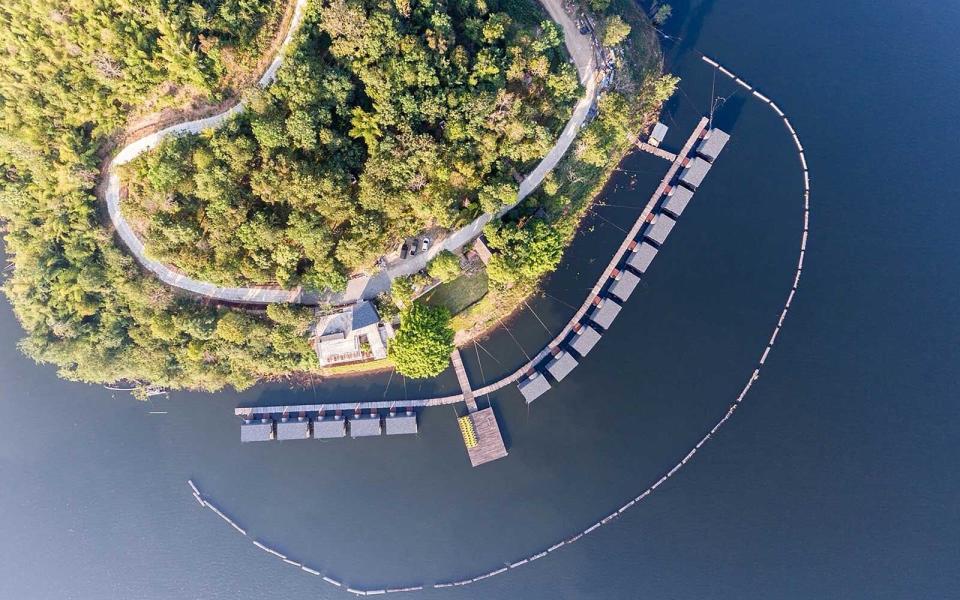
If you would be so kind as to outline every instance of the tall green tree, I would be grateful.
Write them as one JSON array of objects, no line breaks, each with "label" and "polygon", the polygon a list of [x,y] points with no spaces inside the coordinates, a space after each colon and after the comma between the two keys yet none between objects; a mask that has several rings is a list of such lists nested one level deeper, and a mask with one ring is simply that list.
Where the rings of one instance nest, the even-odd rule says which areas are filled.
[{"label": "tall green tree", "polygon": [[449,311],[443,307],[431,307],[414,301],[410,306],[400,313],[400,326],[388,346],[388,353],[400,373],[410,378],[425,378],[435,376],[445,370],[454,347],[454,333],[449,324],[450,320]]}]

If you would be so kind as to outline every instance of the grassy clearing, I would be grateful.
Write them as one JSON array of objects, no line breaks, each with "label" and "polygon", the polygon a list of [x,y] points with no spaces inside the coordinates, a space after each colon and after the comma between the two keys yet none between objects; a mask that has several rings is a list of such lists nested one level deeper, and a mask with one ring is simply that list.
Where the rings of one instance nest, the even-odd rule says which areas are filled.
[{"label": "grassy clearing", "polygon": [[474,273],[464,274],[452,281],[440,285],[424,295],[421,299],[424,303],[433,306],[445,306],[453,316],[462,312],[482,299],[488,293],[488,278],[485,270]]}]

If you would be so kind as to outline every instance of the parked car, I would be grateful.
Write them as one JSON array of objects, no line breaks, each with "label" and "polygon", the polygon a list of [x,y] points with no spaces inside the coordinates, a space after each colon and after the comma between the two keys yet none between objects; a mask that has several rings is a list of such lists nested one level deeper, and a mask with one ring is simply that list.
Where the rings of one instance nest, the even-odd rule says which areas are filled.
[{"label": "parked car", "polygon": [[400,259],[402,260],[407,258],[409,250],[408,246],[406,242],[404,242],[400,250]]},{"label": "parked car", "polygon": [[416,255],[418,251],[418,244],[416,239],[414,239],[410,247],[409,255],[412,257]]},{"label": "parked car", "polygon": [[421,249],[423,252],[427,252],[430,243],[430,239],[425,237],[422,241]]}]

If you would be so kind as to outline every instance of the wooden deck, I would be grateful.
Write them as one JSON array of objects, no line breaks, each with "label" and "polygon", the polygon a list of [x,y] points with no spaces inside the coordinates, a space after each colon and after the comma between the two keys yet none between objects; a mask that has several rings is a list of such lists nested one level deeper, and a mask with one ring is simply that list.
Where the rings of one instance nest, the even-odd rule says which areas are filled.
[{"label": "wooden deck", "polygon": [[646,142],[640,141],[638,140],[636,144],[638,148],[653,155],[671,162],[675,162],[678,156],[661,148],[652,145]]},{"label": "wooden deck", "polygon": [[475,446],[466,449],[472,466],[475,467],[504,457],[508,454],[503,441],[496,418],[492,409],[488,408],[471,412],[469,416],[473,423],[476,434],[477,442]]}]

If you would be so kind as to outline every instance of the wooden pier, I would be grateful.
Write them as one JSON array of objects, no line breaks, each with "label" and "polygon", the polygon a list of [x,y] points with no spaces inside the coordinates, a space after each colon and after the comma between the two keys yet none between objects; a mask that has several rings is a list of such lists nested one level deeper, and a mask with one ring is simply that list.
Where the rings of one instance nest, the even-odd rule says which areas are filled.
[{"label": "wooden pier", "polygon": [[464,367],[459,349],[454,349],[451,355],[451,362],[454,368],[462,393],[463,399],[467,406],[468,412],[472,413],[477,411],[478,409],[471,386]]},{"label": "wooden pier", "polygon": [[654,146],[646,142],[638,140],[636,144],[638,148],[653,155],[671,162],[675,162],[677,159],[677,155],[669,152],[659,147]]},{"label": "wooden pier", "polygon": [[467,452],[472,466],[475,467],[504,457],[508,454],[503,441],[495,415],[492,408],[472,411],[466,418],[471,420],[475,437],[475,444],[467,446]]}]

